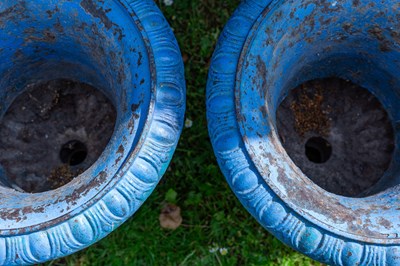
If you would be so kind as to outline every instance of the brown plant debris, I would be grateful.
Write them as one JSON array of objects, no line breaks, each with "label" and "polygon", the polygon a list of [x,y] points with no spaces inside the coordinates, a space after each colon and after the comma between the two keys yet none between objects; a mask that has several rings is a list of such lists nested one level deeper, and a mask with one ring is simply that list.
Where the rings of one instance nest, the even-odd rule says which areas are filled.
[{"label": "brown plant debris", "polygon": [[180,207],[177,206],[172,204],[168,204],[166,205],[165,205],[161,212],[160,217],[159,215],[160,226],[165,229],[174,230],[181,226],[183,220],[181,215],[181,211]]},{"label": "brown plant debris", "polygon": [[307,83],[302,85],[303,87],[302,91],[297,101],[295,101],[291,104],[291,108],[294,114],[295,118],[295,128],[299,135],[304,136],[305,133],[310,132],[315,132],[325,137],[328,133],[330,128],[330,124],[328,116],[329,110],[324,110],[323,105],[324,98],[321,87],[317,86],[317,84],[311,84],[315,86],[312,89]]},{"label": "brown plant debris", "polygon": [[82,169],[75,171],[75,172],[71,170],[70,166],[66,164],[64,164],[60,166],[52,170],[52,171],[50,175],[47,179],[47,181],[52,185],[50,186],[54,189],[65,185],[72,181],[75,177],[82,173],[83,171]]}]

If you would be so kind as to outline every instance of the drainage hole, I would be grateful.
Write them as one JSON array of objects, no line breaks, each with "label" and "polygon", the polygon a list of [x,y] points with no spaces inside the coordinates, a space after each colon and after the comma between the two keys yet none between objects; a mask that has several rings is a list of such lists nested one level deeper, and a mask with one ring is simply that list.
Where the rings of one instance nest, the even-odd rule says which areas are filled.
[{"label": "drainage hole", "polygon": [[325,139],[321,137],[313,137],[308,140],[305,146],[305,153],[307,157],[310,161],[314,163],[321,164],[327,162],[330,158],[332,154],[332,147],[330,143]]},{"label": "drainage hole", "polygon": [[85,144],[77,140],[72,140],[63,145],[60,152],[60,158],[63,163],[71,166],[75,166],[80,164],[84,162],[88,154],[87,148]]}]

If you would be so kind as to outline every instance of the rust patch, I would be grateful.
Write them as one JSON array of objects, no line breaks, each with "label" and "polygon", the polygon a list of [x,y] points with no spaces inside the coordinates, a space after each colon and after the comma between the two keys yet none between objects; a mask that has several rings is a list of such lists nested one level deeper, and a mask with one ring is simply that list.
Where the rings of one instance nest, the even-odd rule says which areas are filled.
[{"label": "rust patch", "polygon": [[343,23],[342,26],[343,30],[350,34],[351,34],[351,32],[352,24],[350,23]]},{"label": "rust patch", "polygon": [[384,30],[377,25],[375,25],[375,26],[369,29],[368,32],[373,38],[378,40],[379,42],[379,47],[380,51],[384,52],[388,52],[392,50],[391,48],[391,44],[389,40],[385,38],[384,31]]},{"label": "rust patch", "polygon": [[108,13],[112,11],[111,9],[107,9],[105,10],[101,7],[97,7],[97,5],[92,1],[94,0],[83,0],[80,5],[86,12],[96,18],[100,19],[100,20],[108,31],[109,30],[114,26],[113,35],[116,36],[118,35],[118,41],[121,41],[125,36],[123,33],[122,29],[117,25],[111,21],[107,14]]},{"label": "rust patch", "polygon": [[352,3],[352,4],[354,7],[358,7],[360,4],[360,0],[353,0]]},{"label": "rust patch", "polygon": [[135,126],[135,119],[132,117],[129,122],[128,125],[128,129],[130,130],[130,134],[132,134],[134,130]]},{"label": "rust patch", "polygon": [[264,105],[260,107],[260,110],[262,114],[263,118],[267,118],[268,114],[268,112],[266,106],[265,107]]},{"label": "rust patch", "polygon": [[131,110],[133,113],[137,112],[140,106],[140,104],[132,104],[131,106]]},{"label": "rust patch", "polygon": [[64,28],[61,23],[59,19],[57,19],[57,23],[54,24],[54,29],[60,33],[63,33],[64,32]]},{"label": "rust patch", "polygon": [[60,10],[57,5],[56,8],[53,10],[47,10],[46,13],[47,13],[49,18],[52,18],[54,14],[58,13],[59,11],[60,13]]},{"label": "rust patch", "polygon": [[125,35],[123,33],[122,29],[118,28],[116,28],[113,33],[115,36],[118,35],[118,41],[121,41]]},{"label": "rust patch", "polygon": [[[64,201],[68,204],[76,205],[76,201],[81,197],[86,196],[91,189],[99,187],[104,184],[107,180],[107,170],[100,172],[98,176],[87,184],[82,186],[76,190],[70,195],[63,198],[60,197],[54,204]],[[0,218],[4,220],[13,220],[17,222],[22,221],[27,219],[26,214],[33,213],[44,213],[45,209],[50,204],[35,208],[30,206],[20,209],[8,209],[0,210]],[[45,223],[42,223],[39,227],[33,226],[20,229],[16,229],[10,230],[13,234],[17,233],[20,234],[24,234],[34,227],[34,229],[47,228],[57,224],[71,217],[72,216],[68,214],[61,217]],[[67,211],[71,210],[71,206],[68,206],[66,210]],[[65,210],[62,210],[61,213],[65,212]]]},{"label": "rust patch", "polygon": [[112,21],[108,18],[106,11],[102,8],[98,8],[96,4],[92,1],[94,0],[83,0],[80,5],[81,5],[82,9],[83,7],[87,13],[92,15],[94,17],[99,18],[106,28],[106,29],[110,30],[113,25]]},{"label": "rust patch", "polygon": [[0,18],[5,18],[9,16],[14,13],[19,6],[19,4],[16,5],[11,7],[2,12],[0,12]]},{"label": "rust patch", "polygon": [[123,145],[120,145],[117,151],[117,154],[121,155],[115,160],[115,164],[113,165],[118,165],[119,161],[120,162],[124,155],[125,150],[124,149]]},{"label": "rust patch", "polygon": [[117,151],[117,153],[123,155],[124,153],[124,147],[121,145],[120,145]]},{"label": "rust patch", "polygon": [[28,35],[28,36],[24,38],[24,42],[26,43],[35,42],[45,42],[52,43],[56,41],[56,35],[49,29],[47,29],[41,33],[39,33],[35,32],[35,29],[29,28],[25,30],[24,33]]},{"label": "rust patch", "polygon": [[0,218],[4,220],[16,220],[14,221],[19,222],[23,219],[22,218],[20,214],[21,209],[4,209],[0,211]]},{"label": "rust patch", "polygon": [[378,224],[386,228],[387,229],[391,229],[392,227],[392,226],[391,222],[386,219],[385,220],[382,216],[380,219],[379,217]]},{"label": "rust patch", "polygon": [[260,97],[265,100],[265,96],[267,88],[267,77],[268,71],[265,63],[259,55],[258,55],[256,59],[256,66],[258,77],[260,77],[262,81],[262,85],[260,86],[256,86],[259,92]]},{"label": "rust patch", "polygon": [[20,1],[19,3],[7,9],[2,12],[0,12],[0,26],[5,23],[12,20],[16,20],[17,18],[21,18],[21,19],[29,17],[26,14],[26,2],[24,1]]},{"label": "rust patch", "polygon": [[[311,181],[305,181],[300,186],[298,177],[302,174],[294,167],[292,168],[294,171],[292,178],[287,178],[286,175],[285,170],[281,168],[271,154],[264,155],[269,158],[271,164],[276,165],[278,174],[278,182],[285,185],[284,186],[287,190],[287,197],[302,209],[307,210],[311,209],[315,210],[317,208],[319,213],[332,219],[337,223],[346,223],[349,229],[358,234],[365,234],[366,232],[372,237],[382,237],[381,233],[370,230],[372,223],[362,223],[358,218],[364,215],[368,215],[374,209],[358,209],[354,210],[343,205],[336,199],[326,194],[320,193],[319,190],[315,190],[311,185]],[[276,146],[277,140],[270,136],[270,140],[274,140]],[[325,223],[327,221],[320,221]]]},{"label": "rust patch", "polygon": [[139,59],[138,57],[137,65],[140,66],[142,65],[142,62],[143,56],[141,52],[138,53]]},{"label": "rust patch", "polygon": [[378,40],[382,41],[383,40],[385,39],[383,35],[383,33],[382,29],[378,26],[377,25],[372,28],[368,30],[368,33]]},{"label": "rust patch", "polygon": [[82,186],[75,190],[72,194],[65,197],[64,200],[60,199],[55,203],[58,203],[64,201],[68,204],[76,205],[77,204],[77,200],[82,197],[87,195],[91,189],[101,186],[106,180],[107,178],[107,174],[105,169],[104,171],[100,172],[98,176],[90,181],[88,184]]},{"label": "rust patch", "polygon": [[26,215],[32,213],[44,213],[45,210],[44,207],[40,207],[34,208],[32,206],[28,206],[20,209],[6,209],[0,210],[0,218],[3,220],[13,220],[17,222],[19,222],[27,219]]}]

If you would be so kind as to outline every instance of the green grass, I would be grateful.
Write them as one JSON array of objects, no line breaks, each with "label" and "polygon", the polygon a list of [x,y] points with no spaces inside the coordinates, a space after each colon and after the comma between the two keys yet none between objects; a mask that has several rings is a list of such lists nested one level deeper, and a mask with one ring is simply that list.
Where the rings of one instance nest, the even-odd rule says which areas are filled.
[{"label": "green grass", "polygon": [[[285,246],[261,227],[241,205],[228,186],[215,160],[207,131],[205,104],[205,92],[208,68],[214,47],[221,30],[239,3],[239,0],[176,0],[172,6],[166,7],[161,0],[157,2],[174,30],[185,58],[187,85],[187,117],[193,121],[193,127],[184,130],[179,146],[168,171],[155,191],[138,212],[122,226],[105,239],[87,249],[76,254],[50,263],[47,265],[321,265]],[[182,208],[183,225],[175,231],[167,231],[160,227],[158,218],[165,201],[167,192],[173,190],[178,194],[169,201],[174,201]],[[209,252],[214,247],[227,248],[228,253],[224,256],[218,252]],[[170,192],[167,198],[171,198]]]}]

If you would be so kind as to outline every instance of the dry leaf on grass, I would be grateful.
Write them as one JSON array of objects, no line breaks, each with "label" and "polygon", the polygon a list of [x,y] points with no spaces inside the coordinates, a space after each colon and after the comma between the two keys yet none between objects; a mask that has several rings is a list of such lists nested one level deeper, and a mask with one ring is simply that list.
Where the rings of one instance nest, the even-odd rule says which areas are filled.
[{"label": "dry leaf on grass", "polygon": [[184,63],[187,63],[189,59],[189,56],[188,55],[184,53],[182,56],[182,59]]},{"label": "dry leaf on grass", "polygon": [[175,230],[176,229],[182,224],[182,220],[181,211],[180,207],[171,204],[167,204],[162,210],[160,216],[159,215],[160,226],[165,229]]}]

